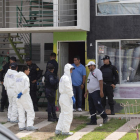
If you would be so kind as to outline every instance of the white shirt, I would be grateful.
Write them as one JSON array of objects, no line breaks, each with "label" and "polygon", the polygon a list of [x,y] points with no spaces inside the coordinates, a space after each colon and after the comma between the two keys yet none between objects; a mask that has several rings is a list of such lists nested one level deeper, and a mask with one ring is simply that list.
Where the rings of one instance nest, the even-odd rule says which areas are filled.
[{"label": "white shirt", "polygon": [[97,90],[101,90],[100,89],[99,81],[102,80],[103,80],[102,73],[99,69],[96,68],[94,71],[90,72],[87,80],[87,89],[89,93],[92,93]]}]

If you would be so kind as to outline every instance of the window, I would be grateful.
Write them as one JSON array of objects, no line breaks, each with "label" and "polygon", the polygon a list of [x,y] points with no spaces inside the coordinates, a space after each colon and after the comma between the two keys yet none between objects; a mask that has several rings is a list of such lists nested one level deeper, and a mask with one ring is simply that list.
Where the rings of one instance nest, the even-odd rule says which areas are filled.
[{"label": "window", "polygon": [[44,46],[44,61],[46,62],[50,60],[50,55],[53,51],[53,43],[45,43]]},{"label": "window", "polygon": [[123,84],[140,84],[140,40],[120,40],[116,41],[111,41],[103,42],[98,41],[97,44],[97,56],[98,68],[99,68],[103,65],[103,61],[101,59],[104,55],[108,55],[110,56],[110,60],[113,66],[114,65],[115,65],[119,72],[120,82],[118,83]]},{"label": "window", "polygon": [[98,16],[101,15],[107,16],[110,15],[140,15],[140,1],[138,0],[96,0],[96,6],[97,12],[96,12]]}]

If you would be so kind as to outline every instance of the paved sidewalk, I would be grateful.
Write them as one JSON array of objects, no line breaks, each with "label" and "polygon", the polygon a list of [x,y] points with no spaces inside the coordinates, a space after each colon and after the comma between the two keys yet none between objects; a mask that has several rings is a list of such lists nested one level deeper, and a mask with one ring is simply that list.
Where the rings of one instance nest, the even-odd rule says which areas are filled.
[{"label": "paved sidewalk", "polygon": [[107,137],[106,138],[105,140],[118,140],[128,133],[128,132],[132,130],[132,127],[136,127],[140,122],[140,119],[131,119],[131,120],[118,129]]},{"label": "paved sidewalk", "polygon": [[[26,131],[22,131],[16,134],[17,137],[19,138],[26,137],[26,136],[31,134],[35,132],[36,131],[28,131],[24,130]],[[48,125],[52,123],[53,122],[49,122],[46,120],[42,122],[35,125],[35,127],[38,127],[40,129],[47,126]]]},{"label": "paved sidewalk", "polygon": [[7,128],[9,128],[17,124],[18,123],[13,123],[7,122],[7,123],[3,125]]},{"label": "paved sidewalk", "polygon": [[80,140],[82,137],[90,132],[92,132],[96,127],[100,127],[98,126],[103,123],[103,119],[98,119],[97,121],[98,125],[88,125],[84,128],[78,131],[71,136],[65,139],[66,140]]}]

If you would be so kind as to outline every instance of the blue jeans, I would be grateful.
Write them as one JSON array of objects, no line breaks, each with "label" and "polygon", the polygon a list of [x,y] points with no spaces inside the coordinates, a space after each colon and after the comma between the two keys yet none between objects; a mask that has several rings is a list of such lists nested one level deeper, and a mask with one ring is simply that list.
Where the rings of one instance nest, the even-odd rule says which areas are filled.
[{"label": "blue jeans", "polygon": [[[79,86],[73,86],[74,98],[75,96],[76,101],[78,104],[78,108],[82,108],[82,92],[81,85]],[[74,109],[76,109],[76,102],[73,106]],[[77,100],[76,98],[77,95]]]}]

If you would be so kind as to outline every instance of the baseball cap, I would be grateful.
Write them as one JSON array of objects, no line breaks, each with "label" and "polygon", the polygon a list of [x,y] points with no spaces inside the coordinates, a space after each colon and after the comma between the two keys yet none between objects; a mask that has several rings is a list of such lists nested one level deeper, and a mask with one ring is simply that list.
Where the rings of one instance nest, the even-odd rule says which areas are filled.
[{"label": "baseball cap", "polygon": [[31,58],[29,57],[27,57],[25,58],[26,62],[29,61],[31,61]]},{"label": "baseball cap", "polygon": [[16,68],[18,66],[17,63],[12,63],[10,64],[11,68]]},{"label": "baseball cap", "polygon": [[104,60],[109,59],[111,58],[107,55],[106,55],[100,60]]},{"label": "baseball cap", "polygon": [[49,69],[55,69],[54,65],[50,63],[49,63],[47,67]]},{"label": "baseball cap", "polygon": [[12,56],[11,58],[10,56],[10,60],[17,62],[16,61],[16,57]]},{"label": "baseball cap", "polygon": [[96,65],[95,62],[91,61],[85,66]]}]

